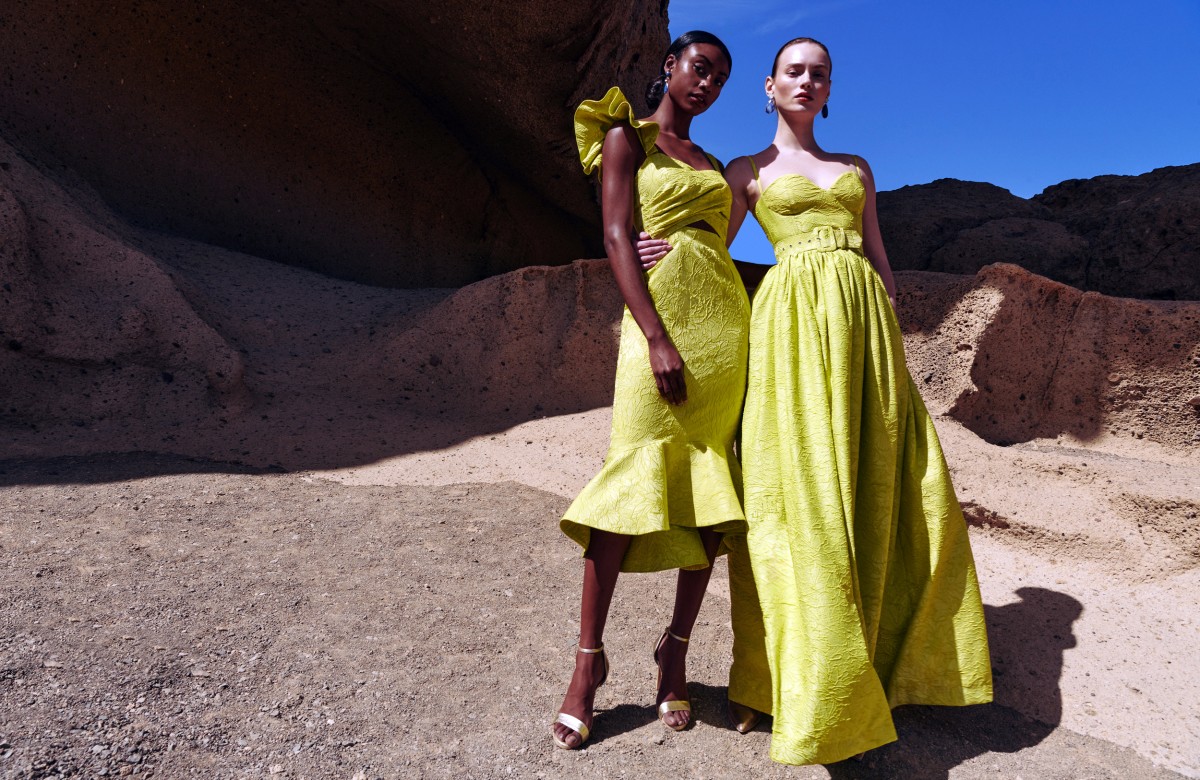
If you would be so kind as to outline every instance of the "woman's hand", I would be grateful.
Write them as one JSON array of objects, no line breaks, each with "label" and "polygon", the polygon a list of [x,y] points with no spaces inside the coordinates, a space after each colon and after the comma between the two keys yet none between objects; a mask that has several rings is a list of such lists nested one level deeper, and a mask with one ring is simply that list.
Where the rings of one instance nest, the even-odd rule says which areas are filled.
[{"label": "woman's hand", "polygon": [[[667,333],[650,292],[643,267],[645,263],[634,244],[635,182],[637,170],[645,156],[638,137],[630,125],[621,123],[606,132],[602,155],[603,176],[601,180],[605,251],[613,271],[615,281],[625,300],[628,310],[647,340],[650,364],[658,392],[670,404],[680,404],[686,400],[683,360]],[[666,254],[660,245],[650,255],[654,263]],[[642,234],[647,241],[653,241],[649,236]]]},{"label": "woman's hand", "polygon": [[687,394],[684,373],[684,361],[670,338],[664,332],[662,336],[648,340],[650,362],[658,390],[665,400],[674,405],[678,405],[686,402]]},{"label": "woman's hand", "polygon": [[665,240],[652,238],[648,233],[643,231],[638,234],[638,239],[636,243],[639,261],[644,272],[651,269],[671,251],[673,247]]}]

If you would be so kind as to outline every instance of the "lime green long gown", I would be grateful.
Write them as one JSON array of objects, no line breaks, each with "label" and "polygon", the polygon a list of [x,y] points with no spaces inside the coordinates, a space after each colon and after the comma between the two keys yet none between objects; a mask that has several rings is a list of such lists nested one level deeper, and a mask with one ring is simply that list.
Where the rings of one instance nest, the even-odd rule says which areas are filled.
[{"label": "lime green long gown", "polygon": [[848,171],[827,190],[798,175],[782,175],[762,193],[754,213],[775,248],[777,264],[769,270],[753,299],[748,382],[742,433],[747,536],[734,538],[729,561],[735,642],[729,689],[730,699],[774,715],[771,759],[788,764],[832,763],[896,739],[890,708],[906,703],[958,705],[990,702],[992,690],[986,628],[967,531],[933,424],[905,364],[901,333],[883,282],[862,253],[861,220],[865,191],[857,173]]},{"label": "lime green long gown", "polygon": [[[698,170],[661,152],[655,145],[658,124],[636,120],[624,95],[615,86],[599,101],[584,101],[575,114],[576,138],[585,173],[601,168],[604,135],[616,122],[631,124],[640,139],[646,157],[636,174],[636,227],[669,240],[674,249],[648,272],[648,288],[662,322],[685,363],[686,403],[673,407],[660,396],[650,366],[647,341],[627,308],[623,315],[616,375],[610,445],[602,469],[571,504],[560,524],[563,531],[586,550],[593,528],[634,536],[622,563],[622,572],[640,572],[709,566],[697,529],[706,526],[725,533],[746,530],[740,491],[740,468],[733,449],[745,388],[750,303],[725,245],[732,195],[714,159],[713,170]],[[688,226],[700,220],[712,227],[711,231]]]}]

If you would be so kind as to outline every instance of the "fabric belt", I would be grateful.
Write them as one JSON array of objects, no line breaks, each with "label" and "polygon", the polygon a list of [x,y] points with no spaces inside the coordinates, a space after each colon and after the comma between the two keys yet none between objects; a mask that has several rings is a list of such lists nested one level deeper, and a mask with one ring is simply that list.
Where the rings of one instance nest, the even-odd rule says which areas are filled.
[{"label": "fabric belt", "polygon": [[783,242],[775,248],[777,256],[796,251],[834,251],[840,249],[861,249],[863,245],[861,234],[853,230],[827,226],[821,226],[812,230],[807,236],[803,234]]}]

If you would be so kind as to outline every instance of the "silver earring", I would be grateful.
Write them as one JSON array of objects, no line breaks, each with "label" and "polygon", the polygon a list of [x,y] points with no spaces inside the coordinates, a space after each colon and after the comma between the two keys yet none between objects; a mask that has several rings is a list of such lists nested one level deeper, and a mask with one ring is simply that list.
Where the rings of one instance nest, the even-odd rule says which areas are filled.
[{"label": "silver earring", "polygon": [[773,95],[768,98],[767,104],[764,109],[765,113],[774,113],[776,110],[776,104]]}]

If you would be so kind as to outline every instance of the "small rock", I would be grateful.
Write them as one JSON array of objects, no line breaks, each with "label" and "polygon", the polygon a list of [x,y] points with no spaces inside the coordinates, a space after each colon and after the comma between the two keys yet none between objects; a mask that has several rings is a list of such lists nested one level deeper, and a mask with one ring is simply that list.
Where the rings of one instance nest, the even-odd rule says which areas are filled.
[{"label": "small rock", "polygon": [[274,764],[269,767],[269,773],[273,775],[282,773],[284,769],[282,764]]}]

